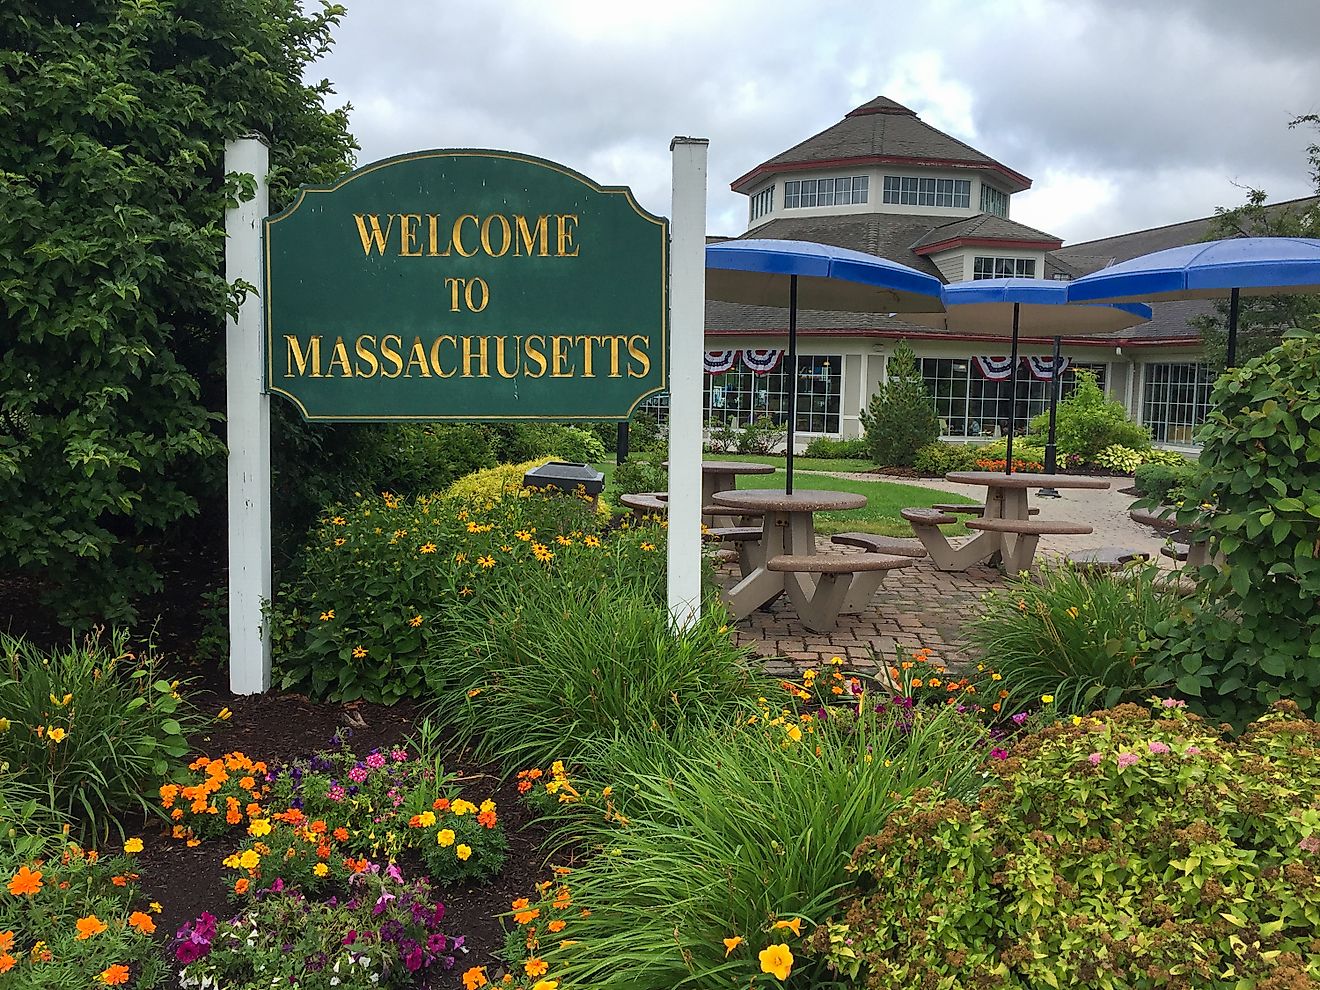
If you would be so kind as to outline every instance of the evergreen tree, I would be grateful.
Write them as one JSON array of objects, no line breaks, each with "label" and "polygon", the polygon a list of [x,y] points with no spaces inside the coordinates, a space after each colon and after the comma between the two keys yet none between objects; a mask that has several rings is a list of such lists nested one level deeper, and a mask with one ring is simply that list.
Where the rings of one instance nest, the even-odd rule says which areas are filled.
[{"label": "evergreen tree", "polygon": [[861,417],[871,457],[877,465],[913,467],[917,450],[939,438],[940,426],[934,402],[926,388],[913,350],[905,340],[899,342],[886,365],[886,379],[870,400]]}]

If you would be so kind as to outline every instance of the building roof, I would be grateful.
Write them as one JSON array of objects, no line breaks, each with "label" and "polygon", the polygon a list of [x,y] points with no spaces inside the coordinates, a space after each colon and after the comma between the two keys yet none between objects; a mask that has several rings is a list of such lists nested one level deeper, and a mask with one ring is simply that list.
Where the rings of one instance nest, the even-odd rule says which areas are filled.
[{"label": "building roof", "polygon": [[929,260],[913,253],[912,245],[930,230],[930,218],[918,215],[867,213],[830,216],[813,216],[776,218],[741,236],[745,238],[766,238],[808,241],[852,249],[897,262],[942,279],[936,266]]},{"label": "building roof", "polygon": [[994,172],[1011,193],[1031,188],[1031,180],[963,142],[921,121],[914,111],[882,96],[852,110],[838,123],[764,162],[733,182],[730,187],[737,192],[746,192],[763,177],[779,172],[888,163],[915,166],[981,169]]},{"label": "building roof", "polygon": [[980,213],[974,216],[955,220],[930,230],[910,246],[917,255],[933,254],[963,245],[1006,246],[1011,242],[1039,249],[1053,250],[1062,246],[1062,238],[993,214]]}]

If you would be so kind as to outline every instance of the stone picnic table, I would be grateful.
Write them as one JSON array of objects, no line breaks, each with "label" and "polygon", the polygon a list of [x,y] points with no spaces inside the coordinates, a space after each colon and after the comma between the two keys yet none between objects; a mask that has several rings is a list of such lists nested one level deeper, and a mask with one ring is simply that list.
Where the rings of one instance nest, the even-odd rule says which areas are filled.
[{"label": "stone picnic table", "polygon": [[[702,460],[702,473],[701,499],[703,522],[710,526],[725,526],[734,524],[734,519],[730,516],[713,513],[708,511],[713,505],[713,496],[718,492],[735,489],[738,475],[749,475],[772,474],[777,469],[773,465],[751,462],[729,461],[708,461]],[[670,463],[666,460],[661,465],[667,470]]]}]

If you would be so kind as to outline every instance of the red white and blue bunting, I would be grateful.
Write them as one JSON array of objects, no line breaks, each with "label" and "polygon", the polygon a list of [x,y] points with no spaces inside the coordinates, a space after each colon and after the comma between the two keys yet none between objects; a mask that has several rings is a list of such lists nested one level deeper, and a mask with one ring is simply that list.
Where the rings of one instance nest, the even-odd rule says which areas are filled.
[{"label": "red white and blue bunting", "polygon": [[739,350],[725,350],[721,351],[707,351],[704,355],[704,369],[707,374],[718,375],[728,372],[735,364],[739,354]]},{"label": "red white and blue bunting", "polygon": [[748,349],[742,351],[742,359],[744,366],[756,374],[761,375],[767,374],[772,371],[778,366],[785,351],[776,349]]},{"label": "red white and blue bunting", "polygon": [[[1044,357],[1028,356],[1024,358],[1028,365],[1030,372],[1035,379],[1042,381],[1050,381],[1054,376],[1054,361],[1052,357]],[[1071,361],[1070,357],[1060,357],[1057,373],[1060,377],[1065,373]]]},{"label": "red white and blue bunting", "polygon": [[996,381],[1004,381],[1010,379],[1012,372],[1012,361],[1010,357],[976,356],[974,359],[982,376],[987,380]]}]

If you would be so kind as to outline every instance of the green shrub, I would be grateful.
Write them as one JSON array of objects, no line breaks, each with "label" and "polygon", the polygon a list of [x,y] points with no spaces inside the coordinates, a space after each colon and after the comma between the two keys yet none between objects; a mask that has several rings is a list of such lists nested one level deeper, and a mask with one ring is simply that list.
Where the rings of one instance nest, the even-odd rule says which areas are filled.
[{"label": "green shrub", "polygon": [[1134,485],[1141,495],[1167,505],[1170,501],[1170,493],[1182,488],[1194,480],[1196,472],[1194,465],[1184,460],[1182,467],[1154,462],[1147,462],[1138,467],[1134,473]]},{"label": "green shrub", "polygon": [[726,453],[736,451],[740,431],[732,425],[732,419],[727,419],[721,422],[713,420],[706,422],[706,439],[705,448],[711,453]]},{"label": "green shrub", "polygon": [[[1179,690],[1234,722],[1281,698],[1295,699],[1307,712],[1316,712],[1320,700],[1320,543],[1317,539],[1320,497],[1320,337],[1299,335],[1287,337],[1281,346],[1219,379],[1212,394],[1210,414],[1201,434],[1200,472],[1178,517],[1182,523],[1201,518],[1226,565],[1201,569],[1200,587],[1208,599],[1207,608],[1188,625],[1177,628],[1168,666],[1177,673]],[[1214,504],[1214,510],[1202,515],[1200,504]]]},{"label": "green shrub", "polygon": [[[642,732],[585,756],[585,778],[572,784],[584,798],[559,805],[568,815],[557,838],[601,851],[568,876],[573,908],[588,909],[589,917],[574,913],[558,947],[542,942],[540,953],[562,986],[664,990],[683,985],[708,987],[762,985],[760,953],[777,945],[792,955],[790,986],[820,986],[825,967],[804,955],[802,936],[838,907],[847,854],[906,794],[938,782],[968,796],[979,786],[980,730],[950,709],[918,712],[863,696],[859,715],[840,707],[824,718],[751,705],[726,723],[694,726],[675,736]],[[559,890],[547,893],[540,906],[549,914]]]},{"label": "green shrub", "polygon": [[[566,570],[593,568],[614,542],[597,536],[598,517],[587,500],[570,494],[532,494],[519,487],[519,495],[496,502],[475,495],[500,491],[488,486],[470,488],[469,499],[367,497],[328,513],[311,534],[269,611],[277,683],[285,688],[298,685],[319,699],[388,701],[418,693],[425,685],[417,660],[452,633],[451,620],[499,586],[534,587],[538,580],[555,581]],[[522,464],[514,470],[520,483]]]},{"label": "green shrub", "polygon": [[997,779],[971,804],[955,793],[932,790],[909,797],[853,855],[860,890],[838,923],[816,933],[812,941],[853,984],[872,988],[955,987],[1203,988],[1315,986],[1320,974],[1316,937],[1320,892],[1313,866],[1320,841],[1320,769],[1313,756],[1320,726],[1300,719],[1295,706],[1279,709],[1234,742],[1185,710],[1155,700],[1154,711],[1131,704],[1025,737],[991,767]]},{"label": "green shrub", "polygon": [[647,492],[664,492],[668,490],[668,473],[657,464],[648,461],[631,459],[616,467],[611,480],[611,490],[617,494],[633,494]]},{"label": "green shrub", "polygon": [[[1056,443],[1059,450],[1078,455],[1088,462],[1110,445],[1118,445],[1140,451],[1150,449],[1151,441],[1149,431],[1142,425],[1129,421],[1122,402],[1106,400],[1094,374],[1086,371],[1076,371],[1077,386],[1071,394],[1059,403],[1056,410]],[[1048,427],[1048,414],[1043,414],[1030,421],[1032,435],[1043,435]]]},{"label": "green shrub", "polygon": [[1153,448],[1144,452],[1144,463],[1161,465],[1176,468],[1195,468],[1197,462],[1176,451]]},{"label": "green shrub", "polygon": [[786,426],[776,424],[772,418],[767,415],[762,415],[748,422],[737,436],[736,446],[738,453],[765,455],[782,452],[786,444],[787,438]]},{"label": "green shrub", "polygon": [[869,458],[869,446],[865,438],[836,438],[820,436],[813,438],[806,446],[803,456],[827,459],[850,459],[865,460]]},{"label": "green shrub", "polygon": [[636,412],[629,421],[629,451],[644,452],[653,452],[661,455],[659,459],[663,460],[667,449],[667,428],[659,424],[656,416],[645,412]]},{"label": "green shrub", "polygon": [[479,502],[496,502],[509,495],[518,495],[525,491],[523,484],[526,473],[551,461],[552,457],[545,456],[518,463],[503,464],[466,475],[453,482],[444,492],[444,497],[449,500]]},{"label": "green shrub", "polygon": [[1152,672],[1153,654],[1162,643],[1154,628],[1179,608],[1177,595],[1159,582],[1157,568],[1133,565],[1116,575],[1092,575],[1062,563],[1041,565],[1036,578],[1020,575],[1010,579],[1006,587],[987,594],[967,630],[968,640],[1002,676],[1004,713],[1034,706],[1043,695],[1053,695],[1060,711],[1077,713],[1147,695],[1172,679]]},{"label": "green shrub", "polygon": [[876,391],[860,415],[872,461],[880,466],[913,466],[916,452],[939,438],[939,422],[934,403],[926,388],[912,349],[905,341],[900,341],[886,364],[886,380]]},{"label": "green shrub", "polygon": [[[452,727],[454,737],[484,757],[496,757],[507,766],[539,764],[574,754],[593,740],[640,731],[668,731],[709,709],[720,710],[765,688],[752,674],[746,649],[734,646],[719,608],[707,611],[691,629],[675,633],[663,603],[658,568],[647,585],[630,584],[618,569],[612,581],[545,587],[530,595],[527,588],[514,588],[465,613],[451,636],[434,647],[426,660],[433,693],[438,699],[437,720]],[[649,547],[650,533],[635,535]]]},{"label": "green shrub", "polygon": [[920,474],[941,477],[950,472],[974,469],[978,452],[970,445],[935,441],[920,448],[916,453],[913,466]]},{"label": "green shrub", "polygon": [[18,783],[40,794],[43,802],[74,826],[76,836],[88,838],[109,835],[125,812],[151,810],[155,806],[143,795],[181,766],[180,758],[187,752],[186,737],[203,723],[178,693],[179,683],[165,681],[160,662],[149,648],[137,656],[127,649],[127,632],[116,630],[106,643],[95,634],[66,648],[45,652],[28,642],[0,634],[0,709],[8,729],[0,733],[0,764],[8,764]]},{"label": "green shrub", "polygon": [[1111,444],[1094,455],[1092,462],[1098,467],[1123,474],[1133,473],[1145,460],[1143,452],[1117,444]]}]

